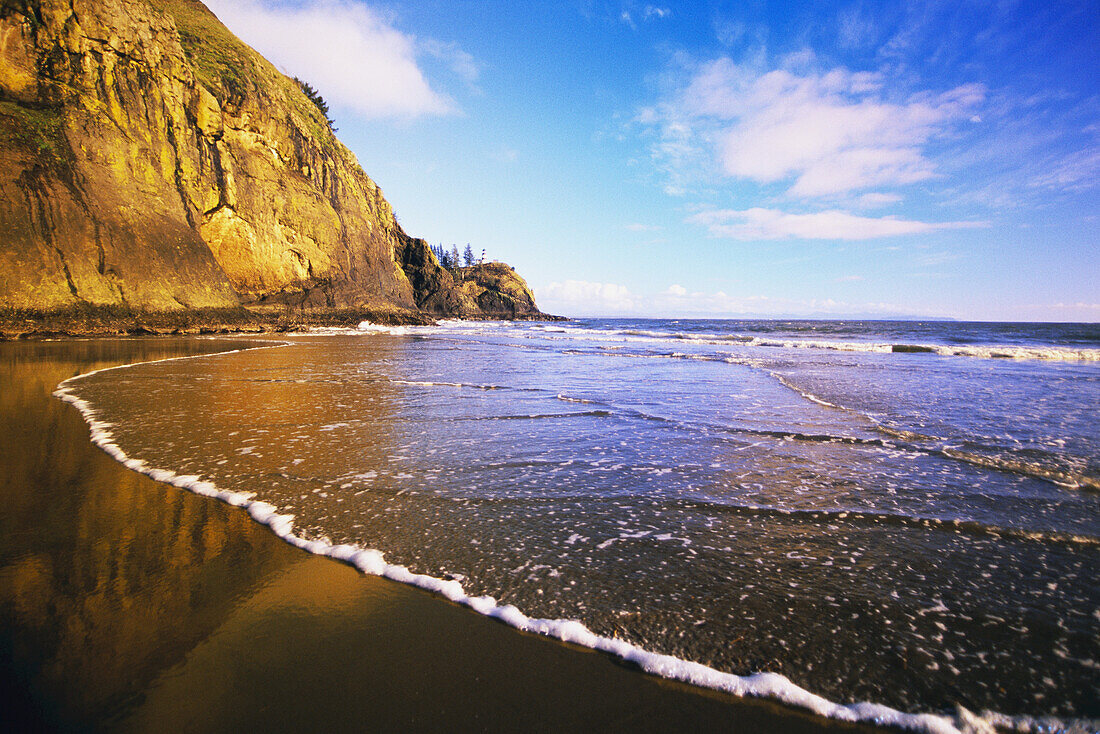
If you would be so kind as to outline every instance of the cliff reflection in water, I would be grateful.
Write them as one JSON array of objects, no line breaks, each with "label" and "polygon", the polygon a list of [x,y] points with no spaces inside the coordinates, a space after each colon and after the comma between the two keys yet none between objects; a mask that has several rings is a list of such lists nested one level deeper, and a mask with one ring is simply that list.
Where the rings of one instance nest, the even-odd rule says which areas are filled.
[{"label": "cliff reflection in water", "polygon": [[0,344],[0,517],[0,678],[9,717],[22,710],[56,727],[107,721],[136,703],[153,677],[178,661],[228,615],[244,594],[301,557],[289,548],[273,553],[269,532],[251,521],[247,514],[155,482],[125,469],[88,441],[88,428],[75,409],[49,396],[61,379],[117,363],[226,350],[240,345],[225,341],[115,341]]}]

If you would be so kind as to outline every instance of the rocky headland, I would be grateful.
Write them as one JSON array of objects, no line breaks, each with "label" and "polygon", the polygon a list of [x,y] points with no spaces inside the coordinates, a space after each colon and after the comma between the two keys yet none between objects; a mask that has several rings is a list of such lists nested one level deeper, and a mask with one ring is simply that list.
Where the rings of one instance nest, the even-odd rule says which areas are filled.
[{"label": "rocky headland", "polygon": [[301,87],[236,37],[198,0],[0,0],[0,335],[281,329],[314,324],[349,324],[368,319],[389,323],[425,323],[437,317],[543,319],[525,282],[507,264],[488,263],[447,271],[425,241],[405,234],[384,194],[335,135],[328,118]]}]

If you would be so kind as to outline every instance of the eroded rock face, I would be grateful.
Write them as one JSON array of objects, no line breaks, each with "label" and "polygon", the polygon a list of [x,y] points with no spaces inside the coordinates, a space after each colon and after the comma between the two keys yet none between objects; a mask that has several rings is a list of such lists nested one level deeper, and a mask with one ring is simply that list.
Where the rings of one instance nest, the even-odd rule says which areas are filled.
[{"label": "eroded rock face", "polygon": [[[406,236],[396,221],[392,208],[297,85],[235,37],[197,0],[0,0],[0,305],[42,309],[87,303],[157,309],[259,304],[338,308],[392,306],[451,315],[475,315],[466,285],[457,290],[424,241]],[[492,309],[510,307],[507,298]]]},{"label": "eroded rock face", "polygon": [[184,204],[180,139],[187,126],[182,101],[194,93],[193,79],[171,22],[141,3],[30,2],[6,0],[0,6],[0,190],[0,292],[9,306],[49,308],[82,301],[95,304],[128,303],[163,308],[236,304],[234,289],[198,233]]}]

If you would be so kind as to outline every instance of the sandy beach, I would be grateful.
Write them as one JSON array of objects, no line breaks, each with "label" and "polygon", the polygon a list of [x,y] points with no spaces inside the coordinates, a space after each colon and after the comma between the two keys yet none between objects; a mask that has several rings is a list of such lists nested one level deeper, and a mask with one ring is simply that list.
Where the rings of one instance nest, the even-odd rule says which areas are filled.
[{"label": "sandy beach", "polygon": [[247,727],[268,730],[608,730],[843,731],[857,728],[764,701],[739,699],[652,678],[604,655],[519,632],[419,590],[359,573],[348,565],[293,549],[238,509],[154,481],[124,468],[89,442],[87,426],[76,410],[50,396],[58,382],[74,375],[115,364],[238,348],[250,342],[239,339],[164,338],[0,343],[0,398],[4,495],[0,518],[0,698],[6,722],[36,730],[223,731]]}]

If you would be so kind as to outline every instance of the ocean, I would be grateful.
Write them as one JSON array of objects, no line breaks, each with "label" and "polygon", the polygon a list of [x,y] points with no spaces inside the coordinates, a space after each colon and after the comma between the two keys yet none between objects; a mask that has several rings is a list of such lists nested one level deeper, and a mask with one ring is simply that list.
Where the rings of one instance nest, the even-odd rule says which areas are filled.
[{"label": "ocean", "polygon": [[936,732],[965,724],[970,711],[1000,725],[1074,725],[1087,731],[1100,715],[1100,368],[1100,325],[837,321],[579,320],[565,323],[445,322],[437,326],[314,331],[235,352],[138,364],[66,380],[57,393],[83,411],[97,443],[138,472],[239,505],[293,544],[435,592],[521,629],[608,651],[658,675],[742,694],[772,697],[841,719],[883,721]]}]

